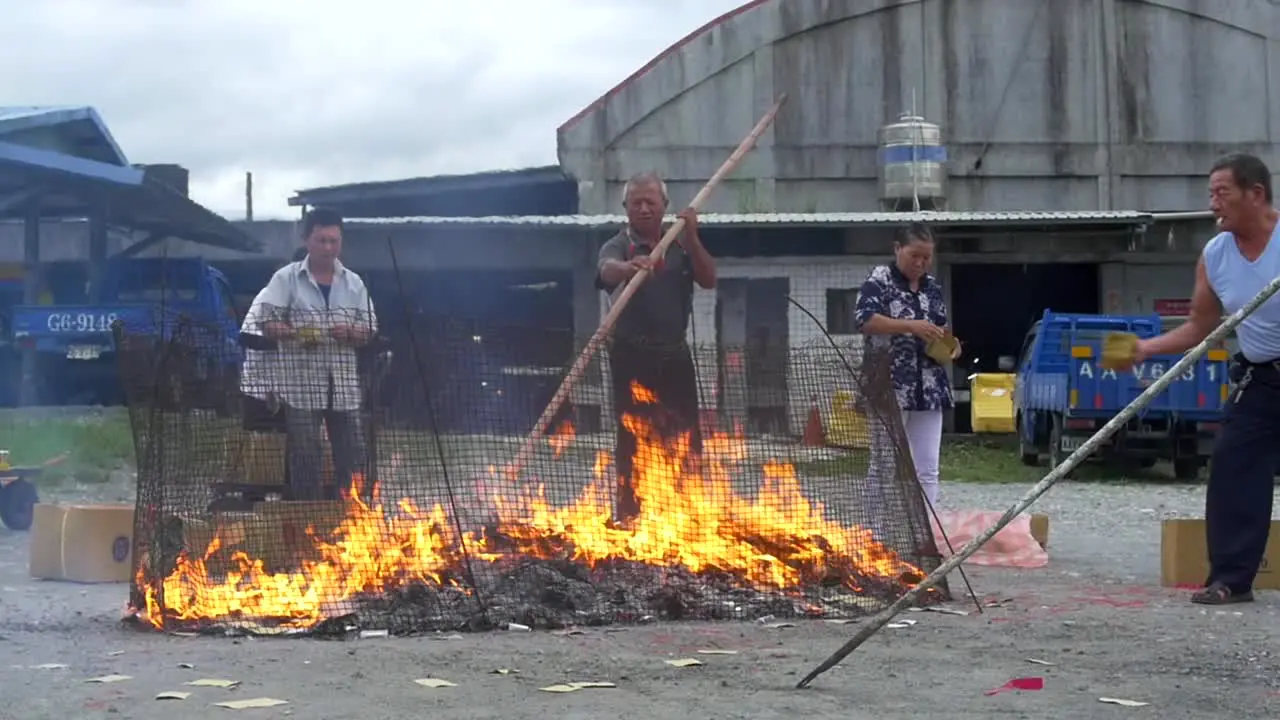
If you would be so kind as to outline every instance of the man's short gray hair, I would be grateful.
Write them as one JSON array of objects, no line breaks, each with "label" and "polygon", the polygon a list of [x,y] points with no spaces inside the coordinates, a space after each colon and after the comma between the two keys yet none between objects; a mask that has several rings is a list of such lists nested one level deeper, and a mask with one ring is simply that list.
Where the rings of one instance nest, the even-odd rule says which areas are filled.
[{"label": "man's short gray hair", "polygon": [[669,204],[669,195],[665,181],[655,171],[645,171],[634,175],[628,180],[623,189],[622,202],[625,205],[632,190],[637,187],[642,187],[648,185],[653,185],[657,186],[660,192],[664,205]]}]

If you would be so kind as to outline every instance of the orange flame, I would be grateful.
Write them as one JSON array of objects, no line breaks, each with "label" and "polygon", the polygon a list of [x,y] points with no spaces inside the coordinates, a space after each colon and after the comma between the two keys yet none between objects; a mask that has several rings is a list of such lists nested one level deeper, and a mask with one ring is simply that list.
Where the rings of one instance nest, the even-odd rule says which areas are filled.
[{"label": "orange flame", "polygon": [[[642,512],[624,528],[614,523],[608,452],[597,454],[594,480],[569,505],[556,508],[540,485],[491,492],[497,530],[484,535],[458,531],[441,504],[423,510],[406,498],[386,509],[375,485],[371,502],[362,501],[358,486],[344,497],[341,518],[331,534],[306,528],[306,541],[318,560],[300,559],[294,572],[269,572],[262,559],[240,549],[230,558],[234,567],[218,576],[209,570],[210,558],[224,546],[224,532],[213,538],[201,558],[180,553],[175,567],[162,582],[164,611],[143,561],[137,578],[146,595],[145,619],[160,628],[166,618],[184,622],[268,617],[287,627],[309,628],[339,610],[341,603],[416,582],[437,586],[452,585],[465,555],[473,561],[493,562],[513,557],[568,558],[591,567],[610,559],[730,573],[755,588],[791,592],[834,578],[856,593],[859,576],[900,581],[923,574],[873,538],[869,530],[828,521],[822,504],[807,498],[792,466],[771,460],[763,465],[763,479],[752,499],[736,490],[730,470],[747,452],[740,433],[709,438],[701,463],[688,463],[688,435],[667,443],[642,419],[627,414],[622,421],[638,440],[631,483]],[[657,402],[651,391],[632,384],[636,402]]]},{"label": "orange flame", "polygon": [[630,390],[633,401],[639,404],[656,404],[658,401],[657,397],[652,391],[633,380],[630,385]]},{"label": "orange flame", "polygon": [[572,444],[576,437],[576,430],[572,421],[566,421],[558,427],[554,433],[547,438],[549,444],[553,451],[556,458],[559,458],[568,447]]}]

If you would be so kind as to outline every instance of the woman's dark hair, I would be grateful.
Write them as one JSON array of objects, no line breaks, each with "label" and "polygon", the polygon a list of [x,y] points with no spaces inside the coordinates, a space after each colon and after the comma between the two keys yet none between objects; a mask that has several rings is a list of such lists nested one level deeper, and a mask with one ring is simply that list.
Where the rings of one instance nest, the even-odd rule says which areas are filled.
[{"label": "woman's dark hair", "polygon": [[925,223],[919,222],[913,222],[898,228],[895,233],[894,244],[898,247],[903,247],[914,242],[934,243],[935,239],[931,229]]}]

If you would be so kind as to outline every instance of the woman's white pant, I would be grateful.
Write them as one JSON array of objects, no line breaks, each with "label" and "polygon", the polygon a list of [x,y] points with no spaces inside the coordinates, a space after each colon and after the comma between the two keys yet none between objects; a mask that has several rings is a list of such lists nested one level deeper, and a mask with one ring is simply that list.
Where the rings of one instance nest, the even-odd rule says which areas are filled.
[{"label": "woman's white pant", "polygon": [[[901,411],[901,417],[917,481],[930,506],[937,509],[939,490],[939,463],[943,416],[942,410]],[[871,439],[867,510],[871,516],[873,532],[883,534],[885,516],[889,509],[886,502],[886,489],[891,486],[899,470],[896,461],[896,454],[891,431],[873,415],[869,420]]]},{"label": "woman's white pant", "polygon": [[928,410],[926,411],[902,411],[902,419],[918,481],[930,506],[936,509],[938,500],[940,447],[943,425],[943,414],[941,410]]}]

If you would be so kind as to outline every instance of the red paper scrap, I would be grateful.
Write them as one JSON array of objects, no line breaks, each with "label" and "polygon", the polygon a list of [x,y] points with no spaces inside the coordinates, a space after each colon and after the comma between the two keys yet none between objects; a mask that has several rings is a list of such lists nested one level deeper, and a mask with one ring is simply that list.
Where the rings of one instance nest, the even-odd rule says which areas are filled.
[{"label": "red paper scrap", "polygon": [[1035,691],[1042,690],[1044,686],[1044,679],[1041,677],[1025,677],[1023,678],[1015,678],[997,688],[986,691],[984,695],[991,696],[1006,692],[1015,691]]}]

